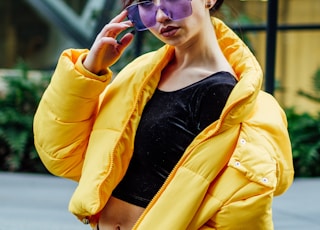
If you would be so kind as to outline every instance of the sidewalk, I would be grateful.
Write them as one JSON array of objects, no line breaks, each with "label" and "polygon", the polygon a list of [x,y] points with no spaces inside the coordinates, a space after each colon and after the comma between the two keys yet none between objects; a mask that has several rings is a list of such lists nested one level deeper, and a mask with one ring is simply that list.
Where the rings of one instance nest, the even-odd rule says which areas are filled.
[{"label": "sidewalk", "polygon": [[[74,182],[67,180],[47,175],[21,174],[4,173],[0,171],[0,230],[90,230],[89,226],[84,225],[80,222],[71,214],[67,210],[69,200],[76,185]],[[320,230],[320,202],[318,199],[320,192],[320,178],[310,179],[296,179],[292,187],[282,196],[275,198],[273,211],[275,227],[276,230],[299,230],[303,229],[310,230]]]},{"label": "sidewalk", "polygon": [[74,182],[67,180],[47,175],[21,174],[13,174],[0,172],[0,230],[85,230],[90,230],[89,226],[84,225],[68,212],[68,203],[71,196],[76,185]]},{"label": "sidewalk", "polygon": [[273,207],[273,211],[275,226],[276,230],[299,230],[303,229],[308,230],[320,230],[320,202],[319,198],[320,190],[320,178],[297,178],[287,192],[281,196],[275,198]]}]

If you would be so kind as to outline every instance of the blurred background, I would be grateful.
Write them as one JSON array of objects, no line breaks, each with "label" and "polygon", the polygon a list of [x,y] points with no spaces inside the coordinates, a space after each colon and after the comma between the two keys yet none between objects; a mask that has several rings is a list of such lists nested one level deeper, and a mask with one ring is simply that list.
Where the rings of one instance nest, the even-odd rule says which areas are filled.
[{"label": "blurred background", "polygon": [[[89,48],[97,33],[109,20],[121,10],[121,1],[104,0],[3,0],[0,3],[0,140],[0,171],[47,173],[40,161],[33,145],[32,122],[34,113],[40,98],[49,81],[60,54],[66,48]],[[296,177],[313,177],[320,176],[320,16],[320,0],[225,0],[225,4],[216,16],[222,18],[246,43],[256,56],[266,74],[264,89],[275,96],[287,114],[292,145]],[[115,66],[112,67],[115,73],[139,54],[156,49],[162,45],[147,32],[136,34],[134,42]]]}]

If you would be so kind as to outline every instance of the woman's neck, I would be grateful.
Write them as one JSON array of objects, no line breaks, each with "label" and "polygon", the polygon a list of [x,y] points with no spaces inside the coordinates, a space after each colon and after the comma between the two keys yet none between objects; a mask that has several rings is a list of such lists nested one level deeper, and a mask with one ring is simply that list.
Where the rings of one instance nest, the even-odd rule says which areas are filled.
[{"label": "woman's neck", "polygon": [[215,72],[215,70],[221,68],[221,66],[229,65],[220,48],[215,31],[214,27],[212,24],[211,20],[206,20],[207,24],[203,25],[203,28],[208,28],[198,33],[196,33],[194,37],[189,38],[187,42],[175,47],[175,58],[174,62],[177,68],[182,68],[182,69],[190,67],[208,68]]},{"label": "woman's neck", "polygon": [[212,72],[217,72],[223,70],[227,71],[231,71],[231,68],[222,51],[221,50],[215,34],[214,30],[210,33],[203,33],[207,35],[200,36],[200,38],[184,47],[175,47],[175,55],[173,61],[172,61],[177,69],[183,69],[192,67],[193,68],[202,68],[207,69]]}]

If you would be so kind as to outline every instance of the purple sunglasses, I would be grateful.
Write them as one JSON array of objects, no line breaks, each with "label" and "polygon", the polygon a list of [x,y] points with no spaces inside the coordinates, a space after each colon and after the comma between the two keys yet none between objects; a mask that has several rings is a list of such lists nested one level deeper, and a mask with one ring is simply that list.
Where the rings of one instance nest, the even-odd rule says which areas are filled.
[{"label": "purple sunglasses", "polygon": [[172,20],[180,20],[189,16],[192,14],[192,10],[191,1],[193,0],[160,0],[160,5],[156,5],[151,1],[144,1],[133,4],[127,7],[126,9],[128,13],[128,18],[134,25],[137,31],[142,31],[146,30],[156,24],[156,16],[159,9],[160,9]]}]

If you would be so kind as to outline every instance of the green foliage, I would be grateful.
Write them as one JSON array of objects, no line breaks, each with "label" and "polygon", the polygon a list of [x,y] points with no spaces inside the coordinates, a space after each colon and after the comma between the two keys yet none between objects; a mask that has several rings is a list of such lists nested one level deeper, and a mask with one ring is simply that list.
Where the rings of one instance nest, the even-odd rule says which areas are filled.
[{"label": "green foliage", "polygon": [[1,80],[5,86],[5,93],[2,94],[0,100],[0,170],[11,171],[45,172],[46,171],[39,158],[33,143],[33,133],[32,131],[33,117],[41,96],[48,83],[49,77],[39,80],[30,80],[27,75],[28,71],[26,67],[23,63],[19,63],[17,74],[4,76]]},{"label": "green foliage", "polygon": [[293,108],[286,110],[288,122],[288,128],[292,146],[295,174],[296,177],[309,177],[320,176],[320,113],[318,116],[314,117],[309,114],[305,113],[301,114],[296,113]]},{"label": "green foliage", "polygon": [[[289,109],[286,111],[288,120],[289,128],[289,132],[292,144],[294,164],[295,166],[296,176],[320,176],[320,112],[315,117],[307,113],[300,114],[296,113],[294,109]],[[307,92],[300,90],[298,91],[298,95],[302,96],[315,102],[320,103],[320,68],[317,69],[312,77],[312,88],[311,92]]]},{"label": "green foliage", "polygon": [[319,102],[320,104],[320,68],[318,68],[312,77],[312,91],[310,92],[308,92],[301,90],[298,91],[298,95],[303,96],[315,102]]}]

